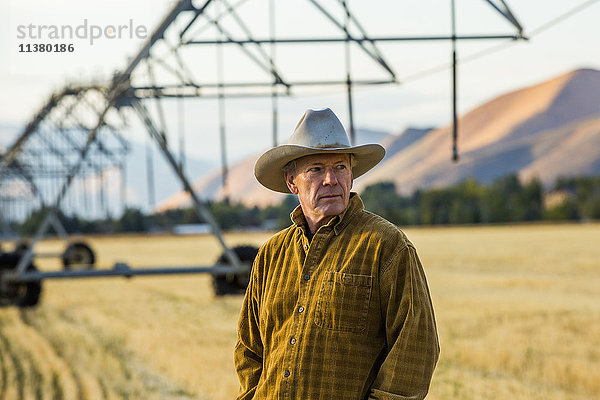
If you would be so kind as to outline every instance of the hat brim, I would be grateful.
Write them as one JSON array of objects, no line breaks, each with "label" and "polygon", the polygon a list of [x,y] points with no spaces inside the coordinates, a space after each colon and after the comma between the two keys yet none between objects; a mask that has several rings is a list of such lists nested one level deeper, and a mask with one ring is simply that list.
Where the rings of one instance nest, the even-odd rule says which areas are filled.
[{"label": "hat brim", "polygon": [[291,161],[306,156],[318,154],[353,154],[355,158],[355,164],[352,168],[353,178],[356,178],[364,174],[380,162],[385,155],[385,150],[380,144],[368,144],[350,147],[324,148],[316,148],[288,144],[278,146],[269,150],[260,156],[255,165],[254,171],[256,179],[265,187],[274,191],[284,193],[290,193],[283,175],[283,168]]}]

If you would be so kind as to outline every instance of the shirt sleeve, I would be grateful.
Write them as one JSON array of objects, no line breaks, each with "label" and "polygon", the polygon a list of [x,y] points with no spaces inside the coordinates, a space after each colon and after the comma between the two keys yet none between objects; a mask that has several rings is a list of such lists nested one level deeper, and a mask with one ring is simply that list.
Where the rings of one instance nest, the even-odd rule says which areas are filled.
[{"label": "shirt sleeve", "polygon": [[414,247],[409,244],[395,252],[387,264],[382,266],[380,280],[381,310],[385,326],[387,353],[371,388],[369,399],[376,400],[418,400],[425,399],[439,354],[439,345],[433,308],[424,272]]},{"label": "shirt sleeve", "polygon": [[248,400],[253,398],[258,383],[262,372],[263,358],[263,345],[260,334],[259,325],[259,319],[258,286],[256,281],[257,269],[257,264],[260,258],[260,254],[256,258],[252,271],[249,285],[246,291],[238,324],[238,337],[234,352],[234,362],[236,370],[240,383],[240,387],[237,400]]}]

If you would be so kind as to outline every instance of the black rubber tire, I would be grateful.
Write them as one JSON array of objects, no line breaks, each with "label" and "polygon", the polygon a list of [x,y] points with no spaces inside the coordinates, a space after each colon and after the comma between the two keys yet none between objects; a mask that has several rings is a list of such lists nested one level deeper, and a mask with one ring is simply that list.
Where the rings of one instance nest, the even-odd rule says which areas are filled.
[{"label": "black rubber tire", "polygon": [[[214,274],[212,277],[212,282],[215,295],[220,296],[232,294],[244,294],[248,285],[250,273],[250,271],[246,273],[228,274]],[[258,252],[258,248],[253,246],[246,245],[244,246],[237,246],[232,249],[239,258],[241,262],[252,264]],[[224,252],[217,261],[217,264],[224,264],[229,265],[230,263]]]},{"label": "black rubber tire", "polygon": [[[2,281],[2,289],[0,292],[0,306],[17,306],[23,308],[36,306],[39,302],[42,289],[42,285],[41,281],[34,281],[32,282],[26,282],[10,283],[5,286]],[[18,252],[2,254],[0,258],[0,282],[4,272],[11,271],[15,269],[21,257]],[[31,263],[26,270],[28,272],[37,271],[37,268]]]},{"label": "black rubber tire", "polygon": [[[16,301],[16,305],[21,308],[29,308],[37,306],[39,303],[42,290],[42,285],[41,281],[34,281],[20,284],[20,285],[24,285],[24,290],[23,295],[19,297]],[[37,269],[32,263],[27,270],[29,272],[37,271]]]},{"label": "black rubber tire", "polygon": [[62,257],[62,261],[64,270],[72,270],[75,266],[84,265],[83,269],[84,268],[89,269],[93,268],[96,260],[95,258],[95,254],[91,247],[84,242],[74,242],[69,244],[63,253]]},{"label": "black rubber tire", "polygon": [[23,254],[27,251],[30,245],[30,242],[26,240],[20,240],[15,243],[14,253]]}]

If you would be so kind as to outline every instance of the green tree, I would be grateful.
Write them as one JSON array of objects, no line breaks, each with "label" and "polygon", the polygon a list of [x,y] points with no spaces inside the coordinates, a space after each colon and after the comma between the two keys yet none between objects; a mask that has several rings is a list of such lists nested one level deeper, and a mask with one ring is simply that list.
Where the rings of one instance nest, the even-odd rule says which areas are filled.
[{"label": "green tree", "polygon": [[34,235],[36,231],[41,224],[48,210],[42,208],[34,211],[29,215],[21,225],[19,230],[22,235],[29,236]]},{"label": "green tree", "polygon": [[126,208],[124,212],[120,218],[116,221],[115,226],[115,230],[118,232],[142,232],[147,230],[146,218],[140,209],[134,208]]},{"label": "green tree", "polygon": [[410,204],[410,200],[402,197],[397,193],[395,184],[392,182],[381,182],[368,186],[361,195],[363,201],[366,209],[375,213],[385,218],[391,222],[397,224],[408,224],[413,222],[408,211]]},{"label": "green tree", "polygon": [[434,190],[425,191],[420,195],[419,208],[422,222],[427,225],[450,224],[450,219],[452,204],[452,200],[449,191],[446,189],[432,189]]},{"label": "green tree", "polygon": [[522,220],[524,213],[523,207],[520,200],[522,189],[521,184],[516,174],[512,174],[499,178],[493,182],[488,191],[488,195],[486,201],[489,206],[490,218],[490,222],[512,222]]},{"label": "green tree", "polygon": [[600,219],[600,176],[589,177],[585,176],[577,177],[563,177],[558,179],[553,190],[566,192],[569,197],[575,204],[579,218],[592,219]]},{"label": "green tree", "polygon": [[575,200],[567,198],[562,202],[545,210],[544,213],[544,219],[549,220],[557,221],[564,220],[577,220],[581,218],[581,216]]},{"label": "green tree", "polygon": [[449,189],[446,195],[451,201],[449,221],[454,224],[475,223],[487,222],[489,218],[488,207],[485,206],[485,199],[487,189],[472,178],[470,178]]},{"label": "green tree", "polygon": [[544,195],[543,187],[539,179],[535,178],[522,187],[521,195],[520,197],[523,213],[520,220],[527,221],[533,221],[542,219],[543,215],[543,199]]}]

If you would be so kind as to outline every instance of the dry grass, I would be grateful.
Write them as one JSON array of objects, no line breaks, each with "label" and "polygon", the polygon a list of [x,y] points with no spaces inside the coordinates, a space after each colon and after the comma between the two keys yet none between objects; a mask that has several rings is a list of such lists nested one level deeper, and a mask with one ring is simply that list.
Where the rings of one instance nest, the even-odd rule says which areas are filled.
[{"label": "dry grass", "polygon": [[427,271],[437,315],[442,348],[441,360],[433,380],[430,399],[565,399],[598,398],[600,394],[600,265],[600,225],[575,225],[468,228],[414,230],[407,232],[419,250]]},{"label": "dry grass", "polygon": [[[575,399],[600,397],[600,245],[600,224],[580,225],[407,229],[407,233],[418,249],[426,269],[436,310],[442,349],[441,358],[433,380],[429,399]],[[232,352],[241,297],[213,298],[208,276],[144,278],[46,282],[41,306],[34,310],[0,309],[0,399],[120,399],[133,398],[156,399],[232,399],[237,389],[237,379],[233,370]],[[221,252],[211,237],[150,237],[89,238],[103,265],[127,259],[134,266],[194,265],[212,263]],[[231,244],[262,243],[268,234],[230,234],[227,239]],[[45,251],[62,249],[62,244],[46,240],[39,248]],[[56,268],[56,264],[45,260],[44,269]]]}]

